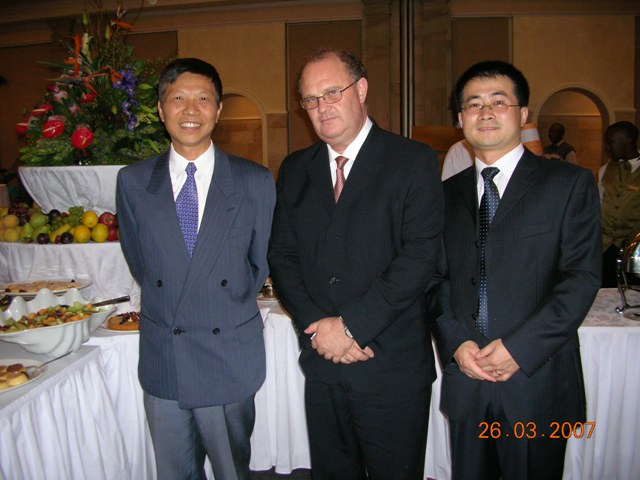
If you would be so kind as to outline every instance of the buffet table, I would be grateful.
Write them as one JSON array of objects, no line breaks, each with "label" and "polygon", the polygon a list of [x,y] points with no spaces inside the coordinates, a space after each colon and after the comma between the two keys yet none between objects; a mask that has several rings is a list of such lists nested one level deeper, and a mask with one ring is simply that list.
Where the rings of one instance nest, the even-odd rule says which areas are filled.
[{"label": "buffet table", "polygon": [[[78,353],[51,365],[52,370],[59,369],[57,376],[44,378],[11,393],[0,394],[0,470],[6,479],[46,478],[36,474],[46,463],[48,479],[89,478],[76,473],[85,468],[92,478],[155,478],[153,452],[142,405],[142,394],[137,378],[138,334],[123,334],[97,330]],[[640,478],[640,457],[635,455],[640,443],[640,416],[637,405],[640,388],[640,379],[634,369],[640,364],[640,322],[613,313],[620,300],[615,289],[601,290],[588,316],[579,330],[588,403],[587,420],[596,424],[592,438],[571,438],[568,443],[564,479],[611,479]],[[275,466],[278,473],[287,473],[294,469],[310,467],[303,397],[304,379],[297,362],[298,350],[297,338],[290,319],[276,303],[261,303],[267,359],[267,380],[256,396],[256,422],[252,442],[251,469],[267,470]],[[442,480],[450,478],[447,419],[439,412],[440,379],[433,386],[425,470],[425,476]],[[62,440],[56,448],[57,460],[33,461],[21,451],[2,449],[6,445],[39,445],[51,437]],[[0,281],[7,281],[3,274],[16,279],[16,263],[6,261],[7,250],[23,250],[27,245],[0,244],[0,262],[10,268],[0,271]],[[115,285],[110,281],[104,285],[115,295],[137,291],[128,283]],[[72,403],[43,408],[53,398],[62,398],[60,391],[72,398]],[[70,406],[82,415],[62,417],[55,411]],[[91,269],[101,269],[106,262],[102,260],[87,263]],[[54,245],[48,254],[63,252],[67,246]],[[93,427],[93,421],[81,421],[94,418],[110,427]],[[0,357],[7,357],[5,343],[0,342]],[[75,267],[79,255],[74,251]],[[58,470],[47,467],[60,464]],[[84,446],[79,450],[73,441]],[[92,465],[97,462],[97,475]]]}]

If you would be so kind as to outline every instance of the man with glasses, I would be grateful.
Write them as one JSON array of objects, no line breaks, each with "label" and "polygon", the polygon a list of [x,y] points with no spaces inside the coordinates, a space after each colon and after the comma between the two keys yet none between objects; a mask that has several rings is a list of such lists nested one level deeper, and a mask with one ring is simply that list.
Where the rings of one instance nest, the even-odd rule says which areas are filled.
[{"label": "man with glasses", "polygon": [[600,236],[598,191],[591,173],[572,164],[541,158],[522,147],[521,130],[528,117],[529,85],[520,71],[505,62],[482,62],[471,67],[460,77],[455,90],[459,118],[465,137],[475,151],[475,164],[444,182],[445,210],[443,279],[432,291],[431,306],[439,315],[433,327],[443,367],[441,408],[449,417],[453,479],[562,479],[566,441],[561,434],[553,438],[554,424],[585,422],[585,397],[577,332],[600,286]]},{"label": "man with glasses", "polygon": [[360,60],[345,51],[323,50],[310,57],[303,69],[298,83],[302,105],[321,141],[284,159],[277,182],[277,201],[268,258],[274,283],[299,332],[301,347],[300,362],[306,378],[305,397],[313,480],[371,480],[418,479],[423,478],[431,386],[435,377],[434,359],[425,311],[424,292],[431,279],[440,254],[443,207],[442,189],[435,154],[429,147],[382,130],[367,116],[366,100],[368,85],[366,71]]}]

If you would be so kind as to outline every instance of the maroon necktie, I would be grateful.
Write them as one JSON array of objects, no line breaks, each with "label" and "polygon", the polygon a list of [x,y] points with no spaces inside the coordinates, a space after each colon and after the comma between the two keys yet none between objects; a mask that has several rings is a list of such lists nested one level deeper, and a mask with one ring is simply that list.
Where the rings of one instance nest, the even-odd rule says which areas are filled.
[{"label": "maroon necktie", "polygon": [[344,166],[348,160],[348,158],[341,156],[335,158],[337,164],[336,173],[336,180],[334,188],[334,196],[336,203],[337,203],[344,186],[345,181],[344,170],[343,171]]}]

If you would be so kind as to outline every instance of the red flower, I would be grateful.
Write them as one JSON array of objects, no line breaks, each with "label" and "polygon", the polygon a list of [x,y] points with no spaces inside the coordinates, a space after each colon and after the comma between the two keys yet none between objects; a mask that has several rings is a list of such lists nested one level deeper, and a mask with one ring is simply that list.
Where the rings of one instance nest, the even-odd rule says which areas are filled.
[{"label": "red flower", "polygon": [[52,105],[48,103],[43,103],[32,111],[32,114],[37,116],[45,114],[53,109]]},{"label": "red flower", "polygon": [[25,118],[23,121],[16,124],[16,131],[17,135],[22,136],[24,136],[27,132],[29,127],[29,123],[28,119]]},{"label": "red flower", "polygon": [[52,116],[44,123],[42,133],[45,138],[54,138],[58,136],[64,132],[65,126],[64,118],[61,116]]},{"label": "red flower", "polygon": [[87,92],[83,94],[80,99],[80,102],[85,104],[89,103],[96,98],[96,94],[92,92]]},{"label": "red flower", "polygon": [[74,132],[71,137],[71,141],[74,147],[81,150],[87,148],[91,145],[94,136],[92,131],[88,127],[84,126],[78,126]]}]

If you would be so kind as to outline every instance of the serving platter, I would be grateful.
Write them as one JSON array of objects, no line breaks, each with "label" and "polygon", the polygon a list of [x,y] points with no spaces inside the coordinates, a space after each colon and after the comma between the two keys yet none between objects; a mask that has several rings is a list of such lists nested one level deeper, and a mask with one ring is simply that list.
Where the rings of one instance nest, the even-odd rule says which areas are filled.
[{"label": "serving platter", "polygon": [[[36,296],[39,291],[46,288],[55,294],[62,294],[74,288],[79,290],[87,287],[91,285],[92,281],[88,279],[45,279],[26,282],[13,282],[0,284],[0,290],[4,291],[5,295],[16,297],[31,298]],[[11,288],[14,289],[18,288],[25,291],[15,292],[6,291]]]},{"label": "serving platter", "polygon": [[[32,359],[0,358],[0,365],[4,365],[8,366],[10,365],[19,363],[24,365],[25,367],[32,366],[38,367],[42,365],[43,362],[36,360]],[[30,377],[28,381],[18,385],[12,386],[4,390],[0,390],[0,394],[6,393],[29,384],[37,379],[43,377],[46,373],[48,368],[45,364],[45,366],[38,370]]]}]

